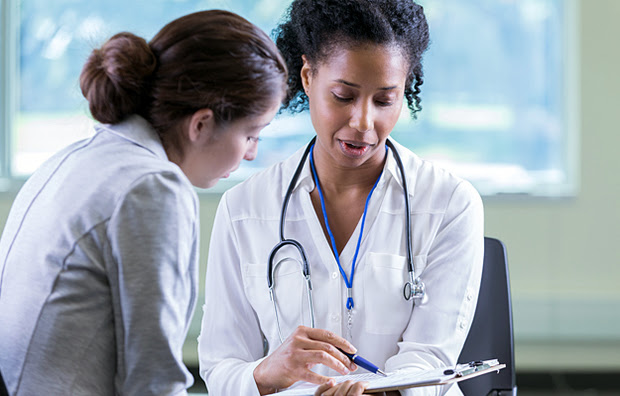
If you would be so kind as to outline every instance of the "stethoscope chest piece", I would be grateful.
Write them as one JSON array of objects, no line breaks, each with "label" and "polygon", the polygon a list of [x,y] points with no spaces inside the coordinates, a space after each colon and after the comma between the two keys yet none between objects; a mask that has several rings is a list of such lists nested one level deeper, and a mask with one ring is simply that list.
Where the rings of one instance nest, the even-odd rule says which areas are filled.
[{"label": "stethoscope chest piece", "polygon": [[409,301],[411,299],[415,300],[424,298],[425,294],[425,285],[418,277],[414,281],[410,281],[406,282],[403,289],[403,293],[405,300]]}]

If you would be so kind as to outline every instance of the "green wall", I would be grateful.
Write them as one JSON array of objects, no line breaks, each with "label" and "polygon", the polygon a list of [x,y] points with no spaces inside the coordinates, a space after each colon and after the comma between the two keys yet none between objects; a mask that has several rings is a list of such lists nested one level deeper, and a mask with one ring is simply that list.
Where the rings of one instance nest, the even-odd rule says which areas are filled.
[{"label": "green wall", "polygon": [[[620,37],[620,0],[580,0],[578,8],[578,22],[574,47],[579,55],[577,63],[577,78],[571,83],[578,93],[580,103],[576,113],[580,163],[578,169],[580,189],[574,198],[551,199],[512,197],[485,199],[486,235],[501,238],[507,245],[511,277],[515,331],[516,363],[518,370],[620,370],[620,157],[616,154],[620,145],[620,46],[617,41]],[[201,280],[204,275],[204,267],[214,212],[220,196],[208,193],[201,195]],[[194,321],[186,345],[186,359],[189,365],[196,361],[196,338],[198,333],[202,301],[199,300]],[[0,196],[0,224],[3,224],[14,196],[6,193]]]},{"label": "green wall", "polygon": [[580,92],[580,150],[580,188],[576,198],[561,200],[486,201],[486,233],[503,239],[508,244],[514,312],[517,368],[530,369],[545,367],[604,369],[620,369],[620,158],[616,151],[620,144],[620,76],[620,47],[617,43],[620,33],[620,0],[585,0],[579,2],[579,43],[578,80],[573,82]]}]

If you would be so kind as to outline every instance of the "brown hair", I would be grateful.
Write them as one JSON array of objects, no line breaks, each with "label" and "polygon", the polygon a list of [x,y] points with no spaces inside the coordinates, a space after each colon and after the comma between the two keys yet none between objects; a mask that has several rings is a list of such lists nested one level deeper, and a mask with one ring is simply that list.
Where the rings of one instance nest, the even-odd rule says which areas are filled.
[{"label": "brown hair", "polygon": [[130,33],[119,33],[109,39],[101,48],[93,50],[80,75],[80,86],[83,94],[88,101],[91,114],[98,121],[104,123],[118,123],[131,114],[139,114],[148,120],[157,131],[166,147],[181,148],[180,134],[176,133],[177,125],[188,116],[201,109],[208,108],[212,110],[218,123],[227,123],[250,116],[261,115],[272,106],[273,98],[283,98],[286,92],[287,71],[285,62],[274,44],[262,30],[236,14],[220,10],[209,10],[190,14],[177,19],[164,26],[147,45],[145,40]]}]

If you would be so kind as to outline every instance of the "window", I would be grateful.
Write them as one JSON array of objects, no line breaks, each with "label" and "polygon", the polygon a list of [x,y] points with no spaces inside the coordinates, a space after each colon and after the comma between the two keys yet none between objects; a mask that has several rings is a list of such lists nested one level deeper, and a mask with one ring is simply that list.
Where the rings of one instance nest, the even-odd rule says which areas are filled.
[{"label": "window", "polygon": [[[575,113],[576,86],[571,81],[572,73],[570,29],[576,26],[572,21],[574,1],[552,0],[420,0],[425,7],[431,30],[431,46],[424,59],[425,80],[422,89],[422,110],[417,120],[411,120],[406,107],[393,133],[394,137],[424,158],[438,162],[471,181],[483,195],[513,193],[552,196],[573,194],[576,186],[575,134],[570,131],[578,123],[567,116]],[[9,180],[27,177],[49,156],[68,144],[91,134],[87,105],[79,90],[78,77],[83,64],[92,49],[116,32],[127,30],[149,39],[169,20],[193,11],[212,8],[230,9],[271,32],[290,0],[241,0],[229,1],[187,0],[92,1],[80,0],[9,0],[2,3],[2,73],[0,77],[2,128],[0,132],[5,143],[2,160],[2,176]],[[257,160],[244,164],[220,189],[288,156],[307,142],[313,134],[308,113],[293,115],[283,113],[264,131]]]}]

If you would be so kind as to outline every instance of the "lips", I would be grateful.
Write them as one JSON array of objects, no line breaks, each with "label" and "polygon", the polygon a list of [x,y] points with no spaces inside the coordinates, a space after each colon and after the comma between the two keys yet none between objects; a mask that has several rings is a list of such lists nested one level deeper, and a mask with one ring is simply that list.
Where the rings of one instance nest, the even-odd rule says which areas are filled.
[{"label": "lips", "polygon": [[373,144],[363,142],[344,140],[339,140],[340,146],[344,154],[350,157],[357,158],[363,156],[370,148]]}]

